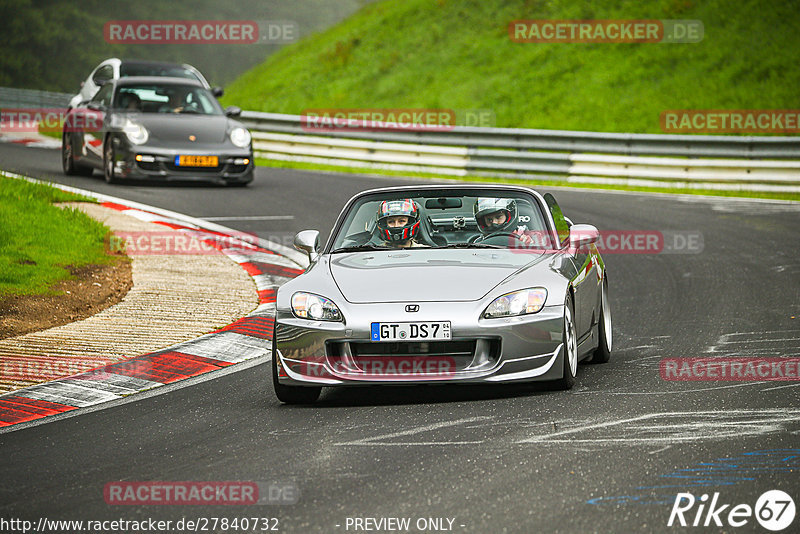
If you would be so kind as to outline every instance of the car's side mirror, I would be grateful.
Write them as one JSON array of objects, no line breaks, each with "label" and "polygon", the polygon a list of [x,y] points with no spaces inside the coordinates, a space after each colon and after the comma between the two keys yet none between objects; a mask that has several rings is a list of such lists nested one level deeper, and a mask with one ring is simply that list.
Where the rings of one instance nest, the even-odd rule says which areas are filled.
[{"label": "car's side mirror", "polygon": [[229,117],[238,117],[242,112],[241,108],[240,108],[236,106],[230,106],[225,109],[225,115]]},{"label": "car's side mirror", "polygon": [[224,91],[222,87],[216,86],[211,89],[211,91],[212,95],[216,97],[221,97],[224,93]]},{"label": "car's side mirror", "polygon": [[319,254],[319,232],[316,230],[305,230],[296,234],[294,241],[294,247],[299,250],[308,254],[310,262],[315,262]]},{"label": "car's side mirror", "polygon": [[587,224],[575,224],[570,227],[569,242],[570,240],[570,248],[577,249],[594,243],[599,240],[599,231],[595,226]]},{"label": "car's side mirror", "polygon": [[86,104],[87,108],[94,111],[105,111],[107,107],[97,102],[91,102],[91,101]]}]

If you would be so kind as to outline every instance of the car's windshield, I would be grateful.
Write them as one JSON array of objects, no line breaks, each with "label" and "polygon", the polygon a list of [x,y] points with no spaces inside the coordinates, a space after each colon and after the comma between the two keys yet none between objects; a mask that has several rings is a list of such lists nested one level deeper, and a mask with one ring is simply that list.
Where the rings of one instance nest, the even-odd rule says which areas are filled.
[{"label": "car's windshield", "polygon": [[120,66],[120,77],[149,76],[184,78],[202,82],[193,71],[185,67],[177,65],[142,64],[132,63],[122,63]]},{"label": "car's windshield", "polygon": [[337,230],[330,251],[335,253],[390,248],[522,248],[540,249],[548,247],[551,235],[537,199],[526,193],[506,190],[438,189],[437,190],[396,192],[364,196],[351,206]]},{"label": "car's windshield", "polygon": [[165,84],[143,84],[118,86],[114,100],[114,108],[121,110],[151,113],[219,115],[224,114],[216,100],[207,89],[193,85]]}]

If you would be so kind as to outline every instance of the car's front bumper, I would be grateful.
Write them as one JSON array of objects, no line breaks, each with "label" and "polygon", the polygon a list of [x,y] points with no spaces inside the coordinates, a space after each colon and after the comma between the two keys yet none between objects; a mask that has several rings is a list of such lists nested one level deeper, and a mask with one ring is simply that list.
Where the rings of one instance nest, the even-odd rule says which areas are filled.
[{"label": "car's front bumper", "polygon": [[[248,149],[237,149],[226,147],[205,147],[197,149],[166,148],[154,147],[146,145],[138,146],[118,141],[115,152],[115,174],[121,179],[144,179],[168,181],[178,180],[197,181],[214,181],[222,183],[250,183],[254,176],[254,164],[252,151]],[[215,167],[181,167],[174,164],[178,155],[212,155],[218,157],[219,164]]]},{"label": "car's front bumper", "polygon": [[[468,316],[478,317],[470,303],[425,303],[425,315],[410,319],[401,303],[358,305],[348,310],[346,324],[299,319],[288,313],[278,313],[275,324],[274,349],[280,383],[297,386],[387,384],[405,384],[451,382],[467,383],[471,382],[490,383],[517,381],[554,380],[563,377],[563,306],[548,306],[536,314],[512,318],[469,320]],[[444,342],[372,342],[370,338],[371,322],[443,321],[451,321],[452,340]],[[461,319],[453,313],[454,307],[465,316]]]}]

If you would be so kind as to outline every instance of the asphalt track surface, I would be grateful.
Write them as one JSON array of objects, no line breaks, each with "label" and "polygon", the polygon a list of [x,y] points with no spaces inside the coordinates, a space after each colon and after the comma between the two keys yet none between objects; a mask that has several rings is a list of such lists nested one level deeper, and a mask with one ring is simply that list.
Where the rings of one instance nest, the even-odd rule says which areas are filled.
[{"label": "asphalt track surface", "polygon": [[[677,197],[559,190],[554,193],[568,217],[607,230],[701,231],[704,250],[693,254],[607,254],[614,323],[614,350],[610,364],[580,366],[575,389],[556,393],[541,386],[374,388],[326,390],[317,405],[306,407],[281,406],[273,395],[268,363],[104,409],[0,435],[0,518],[87,520],[276,517],[281,532],[355,532],[348,518],[409,517],[413,533],[418,518],[451,518],[453,532],[660,532],[704,529],[666,526],[676,493],[719,494],[719,504],[754,504],[763,491],[781,489],[800,503],[800,389],[797,382],[675,382],[660,379],[659,361],[668,357],[800,355],[800,210],[785,205],[696,199],[688,202]],[[216,221],[221,224],[284,242],[299,229],[318,228],[326,235],[346,198],[367,188],[417,181],[260,168],[250,188],[232,189],[202,184],[144,184],[109,186],[99,178],[63,177],[57,151],[0,145],[0,168],[166,208],[198,217],[287,216],[282,219]],[[121,481],[277,481],[294,484],[301,492],[298,504],[277,506],[108,506],[103,499],[104,484]],[[767,532],[751,517],[743,528],[711,527],[705,531]],[[697,505],[685,517],[694,521]],[[800,518],[785,532],[797,531]]]}]

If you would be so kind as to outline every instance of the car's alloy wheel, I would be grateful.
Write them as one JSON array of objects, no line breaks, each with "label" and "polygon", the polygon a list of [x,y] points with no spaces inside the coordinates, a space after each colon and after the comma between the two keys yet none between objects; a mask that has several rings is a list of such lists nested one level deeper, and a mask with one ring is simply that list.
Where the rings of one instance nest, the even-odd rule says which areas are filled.
[{"label": "car's alloy wheel", "polygon": [[554,383],[557,389],[567,390],[572,388],[575,383],[578,363],[577,338],[574,320],[574,314],[572,301],[571,297],[567,297],[564,308],[563,343],[563,377]]},{"label": "car's alloy wheel", "polygon": [[113,140],[110,136],[106,141],[104,151],[104,177],[106,182],[110,184],[117,182],[115,174],[115,153],[113,145]]},{"label": "car's alloy wheel", "polygon": [[312,404],[318,399],[321,393],[321,387],[288,386],[279,383],[278,379],[277,362],[277,356],[273,340],[272,363],[272,369],[273,383],[276,396],[282,402],[286,404]]},{"label": "car's alloy wheel", "polygon": [[598,346],[592,355],[591,363],[605,363],[609,361],[612,348],[612,316],[608,296],[608,285],[607,278],[604,278],[601,293],[601,298],[600,317],[598,323]]},{"label": "car's alloy wheel", "polygon": [[72,175],[76,174],[72,154],[72,148],[69,134],[65,133],[62,136],[62,166],[63,172],[67,175]]},{"label": "car's alloy wheel", "polygon": [[67,175],[76,175],[91,176],[93,169],[90,167],[84,167],[76,164],[73,157],[73,148],[71,136],[70,134],[65,132],[62,136],[62,170]]}]

